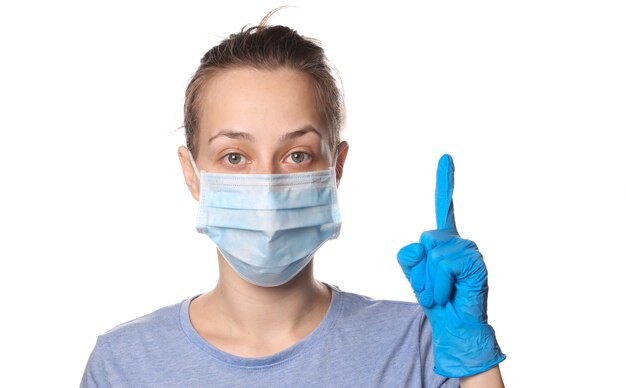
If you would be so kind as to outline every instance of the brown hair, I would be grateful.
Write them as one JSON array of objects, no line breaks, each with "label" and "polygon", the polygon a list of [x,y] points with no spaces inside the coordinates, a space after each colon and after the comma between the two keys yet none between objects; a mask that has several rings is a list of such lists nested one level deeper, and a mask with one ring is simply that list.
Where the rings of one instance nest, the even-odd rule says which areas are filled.
[{"label": "brown hair", "polygon": [[284,67],[300,71],[309,76],[313,82],[316,107],[325,128],[321,128],[328,134],[328,144],[332,153],[336,152],[340,139],[340,133],[344,123],[344,103],[342,93],[333,74],[332,68],[325,55],[324,51],[316,41],[298,34],[295,30],[281,25],[272,26],[266,25],[267,21],[277,9],[268,14],[258,26],[247,28],[236,34],[232,34],[210,50],[201,58],[200,65],[191,79],[186,90],[184,108],[184,124],[187,146],[195,159],[197,155],[196,143],[203,88],[210,76],[219,70],[247,66],[260,69],[272,70]]}]

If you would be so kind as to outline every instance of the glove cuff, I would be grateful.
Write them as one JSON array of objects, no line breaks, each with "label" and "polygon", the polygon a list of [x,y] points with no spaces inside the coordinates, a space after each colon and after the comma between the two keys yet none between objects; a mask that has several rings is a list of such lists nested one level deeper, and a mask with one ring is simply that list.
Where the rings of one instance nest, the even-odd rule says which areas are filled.
[{"label": "glove cuff", "polygon": [[466,377],[481,373],[492,368],[504,360],[507,357],[502,352],[497,342],[494,329],[489,324],[477,324],[464,326],[461,333],[447,333],[443,336],[438,336],[433,332],[433,344],[435,360],[434,372],[445,377],[455,378]]}]

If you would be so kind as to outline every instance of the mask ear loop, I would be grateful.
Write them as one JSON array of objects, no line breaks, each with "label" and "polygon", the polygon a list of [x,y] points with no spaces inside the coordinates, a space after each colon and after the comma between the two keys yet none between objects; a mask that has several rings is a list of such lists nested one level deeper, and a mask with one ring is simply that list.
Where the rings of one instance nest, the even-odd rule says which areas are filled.
[{"label": "mask ear loop", "polygon": [[189,159],[190,159],[192,166],[196,175],[199,180],[200,178],[200,173],[198,169],[192,154],[191,153],[189,149],[188,151]]}]

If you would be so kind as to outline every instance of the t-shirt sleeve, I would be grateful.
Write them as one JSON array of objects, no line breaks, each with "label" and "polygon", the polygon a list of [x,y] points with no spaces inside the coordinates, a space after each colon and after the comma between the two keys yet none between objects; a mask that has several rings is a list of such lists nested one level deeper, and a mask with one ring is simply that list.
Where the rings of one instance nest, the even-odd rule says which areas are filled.
[{"label": "t-shirt sleeve", "polygon": [[81,381],[80,388],[93,388],[112,387],[107,377],[106,366],[106,362],[104,356],[105,353],[103,349],[106,345],[102,339],[99,338],[89,358]]}]

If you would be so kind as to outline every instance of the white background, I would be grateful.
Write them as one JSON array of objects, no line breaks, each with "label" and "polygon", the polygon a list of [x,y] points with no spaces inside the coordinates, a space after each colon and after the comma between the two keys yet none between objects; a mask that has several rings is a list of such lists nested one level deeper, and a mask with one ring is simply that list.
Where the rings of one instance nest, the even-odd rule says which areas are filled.
[{"label": "white background", "polygon": [[[455,157],[457,222],[462,236],[476,240],[490,269],[489,319],[508,358],[501,366],[508,387],[623,386],[624,310],[624,234],[626,91],[626,9],[621,1],[541,1],[514,2],[484,1],[394,2],[305,2],[277,13],[272,23],[290,25],[303,34],[320,39],[343,78],[348,110],[346,138],[351,147],[339,193],[344,221],[341,239],[329,243],[316,255],[316,277],[343,289],[385,299],[414,300],[394,258],[399,248],[435,226],[433,197],[436,162],[444,151]],[[183,182],[175,150],[185,140],[181,129],[183,92],[204,51],[247,24],[254,24],[281,2],[202,1],[184,2],[95,2],[39,1],[0,5],[0,210],[1,386],[77,386],[97,336],[115,325],[210,289],[216,280],[215,251],[209,239],[194,230],[195,204]]]}]

